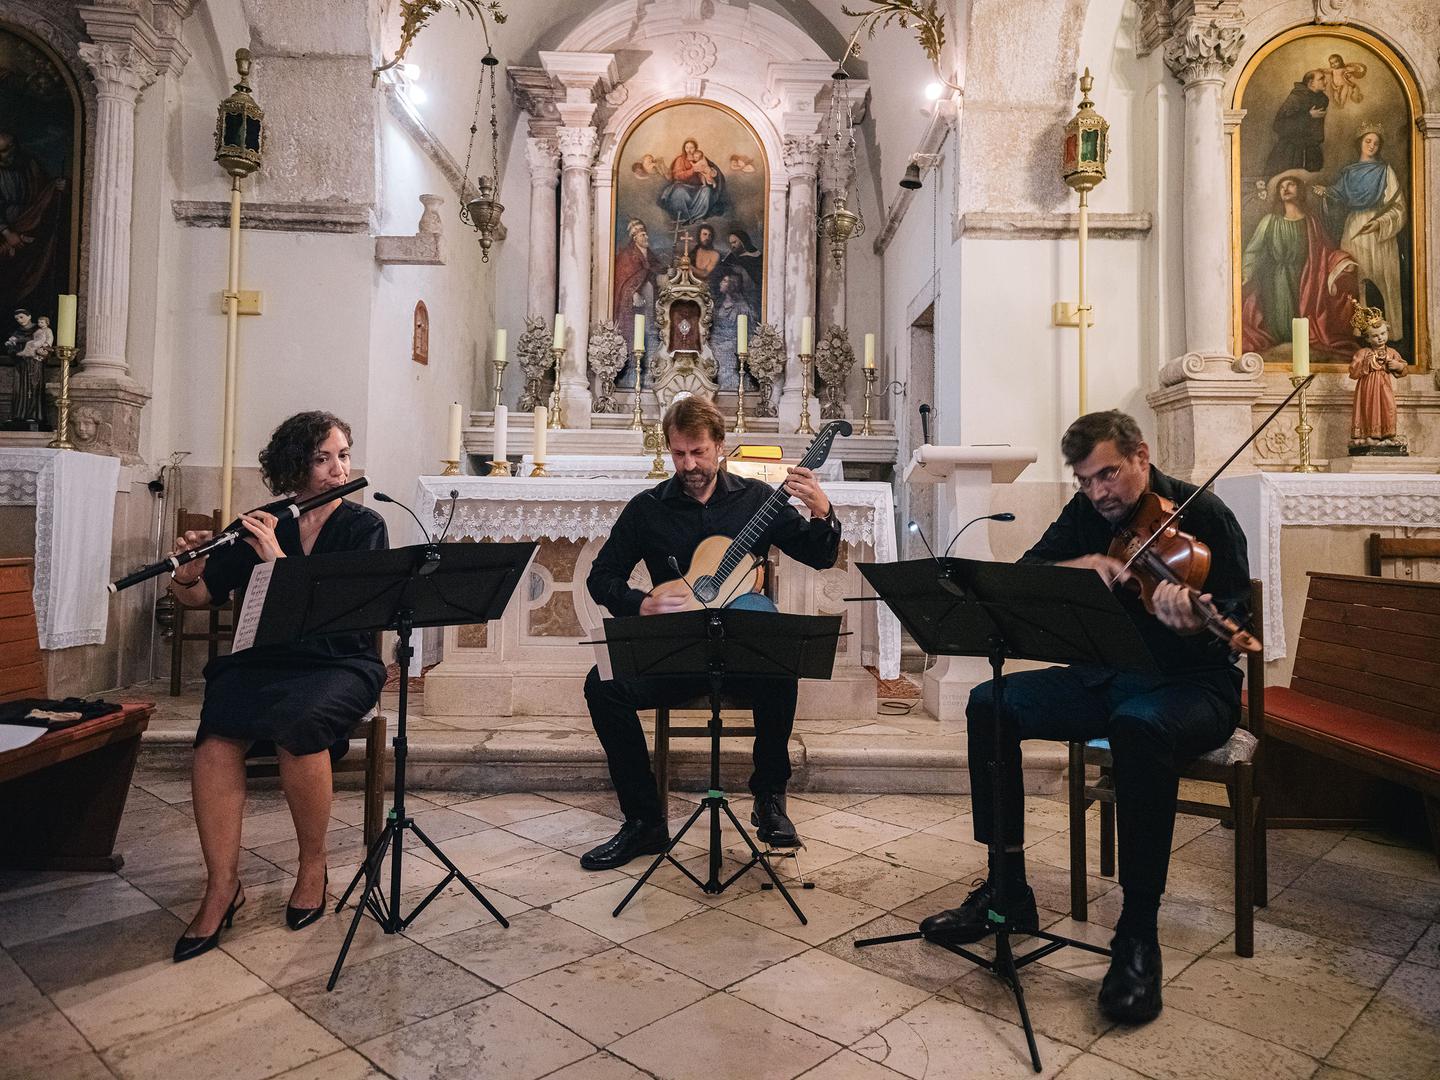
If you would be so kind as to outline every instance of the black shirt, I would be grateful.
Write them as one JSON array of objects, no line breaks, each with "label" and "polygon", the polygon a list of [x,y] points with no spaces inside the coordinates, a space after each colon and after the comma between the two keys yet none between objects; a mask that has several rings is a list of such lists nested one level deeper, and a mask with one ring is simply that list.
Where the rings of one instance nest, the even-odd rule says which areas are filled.
[{"label": "black shirt", "polygon": [[[1178,526],[1210,547],[1212,562],[1202,592],[1213,594],[1214,603],[1221,611],[1243,625],[1249,618],[1250,577],[1245,536],[1229,508],[1213,493],[1207,490],[1188,508]],[[1207,630],[1195,635],[1178,635],[1149,613],[1135,592],[1121,588],[1116,593],[1163,673],[1172,674],[1231,668],[1235,659],[1225,642]],[[1021,562],[1061,563],[1087,554],[1106,554],[1117,530],[1096,510],[1086,495],[1078,491],[1036,544],[1021,558]],[[1148,489],[1180,505],[1197,487],[1166,475],[1151,465]]]},{"label": "black shirt", "polygon": [[[615,616],[637,615],[646,593],[629,586],[629,578],[637,563],[643,560],[654,586],[683,575],[699,542],[713,535],[738,536],[775,489],[762,481],[738,477],[721,468],[712,497],[703,505],[688,494],[678,475],[633,497],[624,508],[592,565],[586,584],[591,597]],[[782,504],[751,550],[762,559],[772,544],[794,559],[818,570],[833,566],[838,556],[841,530],[832,508],[826,518],[806,519],[788,502]],[[679,576],[667,563],[672,555],[683,572]]]}]

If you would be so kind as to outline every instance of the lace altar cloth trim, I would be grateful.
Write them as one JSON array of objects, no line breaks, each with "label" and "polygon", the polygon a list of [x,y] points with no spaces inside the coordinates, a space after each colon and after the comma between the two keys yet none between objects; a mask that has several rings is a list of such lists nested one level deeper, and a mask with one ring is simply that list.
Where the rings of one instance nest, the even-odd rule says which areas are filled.
[{"label": "lace altar cloth trim", "polygon": [[33,595],[40,647],[51,650],[105,642],[109,597],[104,587],[109,578],[114,499],[119,472],[119,458],[44,448],[0,448],[0,505],[36,506],[35,567]]},{"label": "lace altar cloth trim", "polygon": [[[624,478],[587,479],[557,476],[545,478],[510,478],[421,476],[418,481],[417,514],[435,533],[442,529],[449,514],[449,492],[455,489],[460,495],[448,537],[498,540],[543,539],[589,540],[607,536],[626,503],[635,495],[656,485],[656,480]],[[893,562],[897,556],[892,488],[885,483],[840,481],[823,485],[842,527],[842,538],[853,547],[869,545],[877,562]],[[884,604],[876,604],[878,667],[882,679],[899,678],[900,626],[892,612]]]}]

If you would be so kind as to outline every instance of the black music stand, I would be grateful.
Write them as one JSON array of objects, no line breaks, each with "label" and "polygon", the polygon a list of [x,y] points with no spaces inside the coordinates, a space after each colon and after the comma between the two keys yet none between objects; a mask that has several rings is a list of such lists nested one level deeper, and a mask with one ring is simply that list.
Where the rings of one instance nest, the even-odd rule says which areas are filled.
[{"label": "black music stand", "polygon": [[[1014,854],[1021,850],[1004,848],[1005,824],[1002,757],[1008,744],[1004,694],[1003,664],[1008,658],[1060,663],[1091,663],[1124,670],[1154,671],[1154,662],[1125,610],[1100,576],[1091,570],[1040,564],[1012,564],[949,558],[882,564],[858,564],[862,574],[923,650],[933,655],[986,657],[990,662],[996,724],[995,757],[990,763],[994,814],[989,850],[991,865],[1002,865],[1002,851]],[[1067,946],[1109,956],[1108,949],[1041,930],[1017,932],[1044,940],[1045,944],[1016,958],[1011,946],[1004,873],[996,874],[994,903],[988,914],[996,951],[992,960],[952,943],[928,939],[1004,980],[1013,991],[1036,1073],[1042,1070],[1038,1049],[1019,978],[1019,969]],[[856,948],[920,939],[924,935],[914,932],[855,941]]]},{"label": "black music stand", "polygon": [[[362,916],[368,911],[386,934],[402,932],[449,883],[457,878],[503,927],[509,922],[408,815],[405,808],[406,727],[412,628],[488,622],[501,616],[537,547],[536,543],[437,543],[380,551],[344,552],[274,561],[255,637],[256,646],[331,634],[393,630],[399,633],[395,654],[400,673],[397,724],[395,738],[394,800],[385,827],[334,909],[338,914],[363,876],[366,883],[326,987],[333,990]],[[407,915],[401,915],[403,837],[411,831],[440,861],[448,873]],[[384,898],[380,871],[388,848],[391,854],[390,895]]]},{"label": "black music stand", "polygon": [[[719,894],[754,866],[760,865],[803,925],[808,921],[768,861],[736,817],[720,785],[721,690],[727,676],[829,679],[840,633],[840,616],[806,616],[754,610],[712,608],[699,611],[605,619],[604,627],[612,677],[634,679],[709,679],[710,724],[710,788],[699,806],[611,913],[617,917],[659,866],[667,860],[707,894]],[[670,854],[705,810],[709,810],[709,878],[703,882]],[[724,812],[750,850],[751,859],[727,879],[721,880],[722,851],[720,814]]]}]

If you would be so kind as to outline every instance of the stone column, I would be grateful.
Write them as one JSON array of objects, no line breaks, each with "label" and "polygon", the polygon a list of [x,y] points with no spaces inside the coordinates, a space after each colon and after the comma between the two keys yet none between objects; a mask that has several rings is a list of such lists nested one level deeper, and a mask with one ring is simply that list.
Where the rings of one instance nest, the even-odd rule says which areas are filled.
[{"label": "stone column", "polygon": [[559,177],[557,145],[553,139],[529,137],[527,141],[527,158],[531,183],[530,202],[527,314],[550,322],[557,310],[556,250],[557,238],[557,209],[555,192]]},{"label": "stone column", "polygon": [[587,372],[588,331],[590,322],[591,220],[591,172],[598,140],[596,128],[563,126],[558,130],[558,143],[563,165],[559,231],[558,309],[565,317],[567,346],[559,375],[559,391],[566,427],[589,428],[592,399]]},{"label": "stone column", "polygon": [[[815,315],[817,239],[816,189],[818,157],[817,144],[813,136],[787,136],[784,142],[784,161],[788,177],[785,278],[785,338],[788,352],[784,388],[780,402],[781,431],[792,431],[799,420],[801,391],[801,366],[798,358],[803,317]],[[812,424],[817,413],[812,403]]]},{"label": "stone column", "polygon": [[87,323],[84,379],[130,377],[126,355],[131,257],[131,212],[134,166],[135,110],[141,91],[156,77],[157,71],[132,45],[80,44],[79,53],[92,73],[98,97],[91,156],[95,162],[91,192],[89,285],[85,309]]}]

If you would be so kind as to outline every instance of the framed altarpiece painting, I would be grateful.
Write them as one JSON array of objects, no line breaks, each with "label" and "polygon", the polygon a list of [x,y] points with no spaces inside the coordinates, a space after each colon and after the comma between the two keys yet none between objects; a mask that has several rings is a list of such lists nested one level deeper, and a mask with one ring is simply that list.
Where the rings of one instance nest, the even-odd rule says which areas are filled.
[{"label": "framed altarpiece painting", "polygon": [[[654,303],[666,273],[688,255],[694,277],[708,288],[714,303],[709,343],[716,359],[719,389],[732,391],[737,387],[736,330],[738,316],[746,314],[751,334],[764,316],[769,164],[759,137],[743,116],[716,102],[685,99],[660,104],[641,115],[623,136],[615,160],[612,209],[613,247],[611,319],[629,345],[636,313],[646,316],[646,353],[653,356],[660,346]],[[616,386],[634,388],[634,359],[629,359],[616,380]]]},{"label": "framed altarpiece painting", "polygon": [[1360,29],[1338,26],[1305,26],[1282,33],[1260,48],[1239,75],[1232,107],[1244,115],[1232,134],[1234,319],[1233,334],[1237,352],[1257,352],[1269,365],[1290,366],[1292,318],[1308,318],[1313,369],[1345,371],[1359,343],[1350,324],[1357,303],[1381,309],[1390,328],[1390,343],[1416,371],[1429,369],[1426,287],[1425,175],[1418,119],[1421,105],[1415,80],[1400,57],[1382,39]]}]

